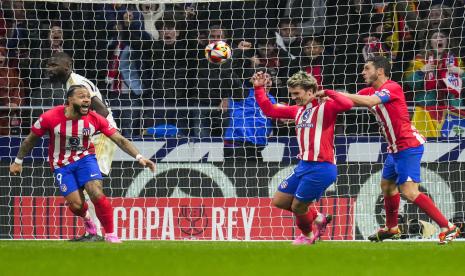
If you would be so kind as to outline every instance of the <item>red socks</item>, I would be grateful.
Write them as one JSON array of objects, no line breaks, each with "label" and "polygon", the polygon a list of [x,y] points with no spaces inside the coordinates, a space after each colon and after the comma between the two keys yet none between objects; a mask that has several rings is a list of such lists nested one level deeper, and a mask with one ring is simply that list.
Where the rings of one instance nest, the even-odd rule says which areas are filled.
[{"label": "red socks", "polygon": [[103,194],[103,196],[93,202],[93,203],[95,207],[96,214],[102,225],[104,229],[106,234],[115,232],[114,231],[113,213],[113,209],[108,199]]},{"label": "red socks", "polygon": [[308,236],[312,230],[312,226],[313,220],[317,217],[317,213],[316,209],[311,206],[310,207],[307,213],[303,215],[297,215],[296,213],[296,222],[297,226],[301,231],[303,235]]},{"label": "red socks", "polygon": [[87,210],[88,210],[88,205],[85,201],[81,209],[76,210],[72,208],[72,205],[69,205],[69,210],[75,215],[80,217],[85,218]]},{"label": "red socks", "polygon": [[429,197],[422,193],[420,193],[418,197],[414,200],[414,203],[421,209],[442,228],[447,228],[448,226],[448,221],[434,203]]},{"label": "red socks", "polygon": [[398,211],[400,203],[400,195],[398,192],[397,194],[392,196],[386,195],[384,195],[384,204],[386,215],[386,227],[388,228],[392,228],[397,227],[398,223]]}]

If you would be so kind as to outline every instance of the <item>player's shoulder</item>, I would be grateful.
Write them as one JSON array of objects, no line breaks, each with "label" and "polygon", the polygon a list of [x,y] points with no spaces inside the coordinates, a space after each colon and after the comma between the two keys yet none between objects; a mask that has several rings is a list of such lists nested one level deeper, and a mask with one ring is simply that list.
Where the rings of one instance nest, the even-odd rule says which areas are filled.
[{"label": "player's shoulder", "polygon": [[87,116],[92,120],[99,120],[103,119],[107,120],[105,118],[93,110],[89,110]]},{"label": "player's shoulder", "polygon": [[401,86],[397,82],[390,80],[388,82],[383,85],[382,89],[386,89],[390,91],[389,92],[393,93],[394,92],[402,92],[403,90]]},{"label": "player's shoulder", "polygon": [[108,120],[96,112],[91,110],[87,115],[88,121],[95,126],[98,130],[103,131],[112,131],[117,130]]},{"label": "player's shoulder", "polygon": [[324,92],[332,92],[339,93],[337,91],[330,89],[323,89]]},{"label": "player's shoulder", "polygon": [[83,79],[84,80],[88,80],[88,79],[81,75],[74,72],[73,71],[70,75],[69,79],[70,85],[77,85],[82,84]]},{"label": "player's shoulder", "polygon": [[65,107],[64,105],[60,105],[53,108],[45,112],[39,117],[38,121],[42,124],[51,126],[56,124],[62,120],[62,119],[66,119],[65,115]]},{"label": "player's shoulder", "polygon": [[333,108],[335,103],[336,103],[334,99],[327,97],[329,98],[327,98],[323,100],[318,102],[319,107],[320,106],[324,106],[325,109],[332,108]]},{"label": "player's shoulder", "polygon": [[67,88],[68,88],[73,85],[80,85],[82,78],[84,77],[76,73],[72,72],[71,73],[66,83]]},{"label": "player's shoulder", "polygon": [[104,125],[109,124],[109,121],[104,117],[96,112],[90,109],[87,115],[88,120],[92,123]]},{"label": "player's shoulder", "polygon": [[364,88],[358,91],[357,94],[360,95],[370,95],[374,93],[374,88],[370,87],[365,87],[367,88]]},{"label": "player's shoulder", "polygon": [[96,92],[96,87],[90,80],[83,76],[74,72],[72,72],[67,82],[67,88],[68,88],[73,85],[83,85],[87,87],[93,91],[89,91],[91,92]]}]

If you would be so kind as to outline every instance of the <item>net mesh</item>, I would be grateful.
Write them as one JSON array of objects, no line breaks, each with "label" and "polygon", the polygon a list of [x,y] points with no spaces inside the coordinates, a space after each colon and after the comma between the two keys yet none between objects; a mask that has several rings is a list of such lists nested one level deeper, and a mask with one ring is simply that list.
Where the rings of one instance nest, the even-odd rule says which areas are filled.
[{"label": "net mesh", "polygon": [[[426,145],[422,163],[422,184],[420,189],[431,197],[448,219],[460,222],[464,217],[464,191],[462,183],[463,135],[465,125],[462,120],[463,35],[464,6],[462,1],[339,1],[335,0],[209,1],[2,1],[0,5],[0,59],[1,123],[0,239],[66,239],[83,233],[82,222],[69,212],[48,164],[46,136],[25,160],[22,177],[9,176],[8,168],[18,151],[21,142],[38,116],[52,107],[64,103],[67,82],[52,81],[46,69],[49,58],[56,52],[65,52],[73,58],[73,72],[85,78],[110,110],[121,133],[132,141],[145,156],[157,161],[158,167],[155,177],[117,148],[107,176],[104,180],[104,191],[114,206],[115,230],[124,239],[287,240],[299,234],[291,213],[271,207],[271,198],[277,187],[296,165],[298,149],[293,122],[266,119],[251,99],[251,75],[260,70],[271,74],[273,83],[269,93],[276,103],[293,104],[286,87],[287,78],[300,70],[313,74],[322,88],[354,93],[366,86],[361,73],[366,59],[376,55],[387,56],[392,62],[391,78],[403,85],[413,125],[430,140]],[[384,224],[383,198],[379,187],[386,146],[374,118],[365,108],[355,108],[337,117],[335,145],[339,176],[337,182],[329,187],[317,205],[319,212],[331,214],[334,218],[322,238],[336,240],[365,239]],[[402,199],[399,215],[405,238],[434,238],[438,230],[433,222],[413,204]],[[209,43],[222,40],[232,48],[232,59],[220,65],[211,63],[205,58],[204,49]]]}]

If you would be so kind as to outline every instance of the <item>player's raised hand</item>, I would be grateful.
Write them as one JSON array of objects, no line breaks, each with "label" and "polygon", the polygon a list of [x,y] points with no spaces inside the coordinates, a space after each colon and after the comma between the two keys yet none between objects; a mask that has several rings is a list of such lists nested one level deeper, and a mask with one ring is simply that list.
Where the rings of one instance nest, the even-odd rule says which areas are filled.
[{"label": "player's raised hand", "polygon": [[139,162],[140,165],[144,167],[148,167],[152,172],[155,172],[156,170],[156,164],[152,161],[148,159],[144,158],[140,158],[138,162]]},{"label": "player's raised hand", "polygon": [[315,98],[319,100],[319,102],[323,102],[327,100],[329,98],[326,94],[324,90],[320,90],[314,93]]},{"label": "player's raised hand", "polygon": [[265,73],[261,71],[260,71],[256,73],[252,76],[252,82],[254,86],[254,87],[265,86],[265,85],[267,81],[267,77]]},{"label": "player's raised hand", "polygon": [[22,164],[19,164],[15,162],[13,162],[10,166],[10,172],[12,175],[16,175],[21,173],[22,171]]},{"label": "player's raised hand", "polygon": [[326,94],[324,90],[320,90],[316,92],[315,91],[314,96],[317,98],[322,98],[326,97]]}]

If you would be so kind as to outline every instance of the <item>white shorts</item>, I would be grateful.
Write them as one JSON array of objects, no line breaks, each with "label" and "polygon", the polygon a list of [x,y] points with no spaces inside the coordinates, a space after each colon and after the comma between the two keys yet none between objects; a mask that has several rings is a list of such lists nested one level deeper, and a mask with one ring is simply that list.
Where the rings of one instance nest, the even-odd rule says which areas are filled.
[{"label": "white shorts", "polygon": [[116,144],[103,134],[99,134],[93,137],[94,147],[95,145],[96,156],[100,170],[102,174],[109,175],[111,169],[111,165],[114,155],[116,148]]}]

